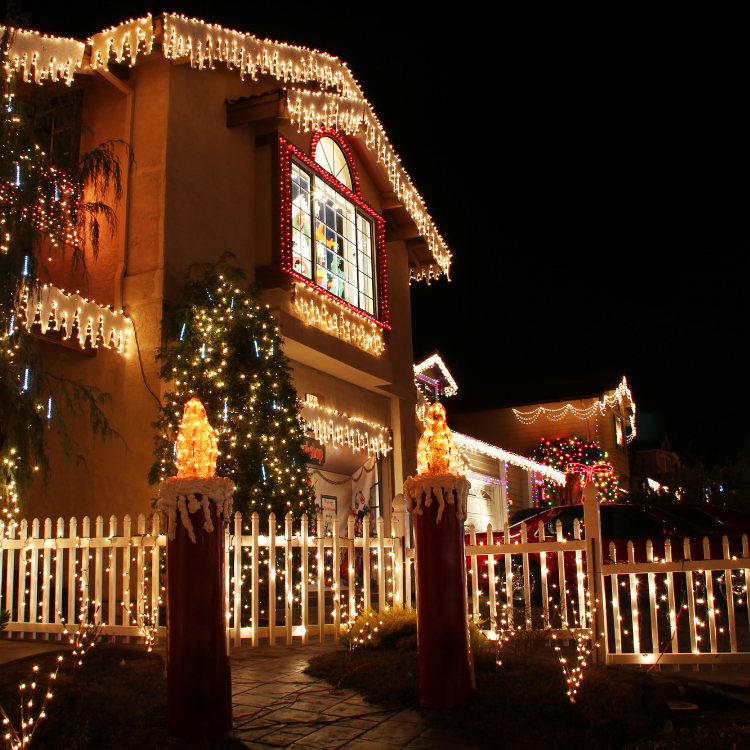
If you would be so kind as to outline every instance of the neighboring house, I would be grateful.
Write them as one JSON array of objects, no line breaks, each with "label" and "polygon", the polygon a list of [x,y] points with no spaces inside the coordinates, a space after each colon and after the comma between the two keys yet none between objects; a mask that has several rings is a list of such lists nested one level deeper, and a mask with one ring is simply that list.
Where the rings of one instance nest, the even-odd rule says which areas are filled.
[{"label": "neighboring house", "polygon": [[648,488],[643,486],[647,483],[652,489],[658,489],[663,482],[666,476],[680,468],[681,464],[679,457],[672,448],[669,438],[665,436],[661,443],[659,448],[645,449],[630,452],[630,485],[633,492]]},{"label": "neighboring house", "polygon": [[50,263],[51,285],[33,305],[44,322],[67,311],[68,336],[77,315],[82,326],[79,340],[42,330],[44,360],[112,394],[111,424],[128,443],[95,444],[81,428],[79,439],[88,460],[88,471],[66,464],[52,447],[52,484],[37,488],[25,504],[24,515],[44,517],[148,513],[156,491],[145,479],[152,462],[153,423],[165,384],[159,380],[155,353],[162,344],[162,307],[179,292],[189,264],[215,260],[231,251],[251,281],[257,281],[280,324],[307,428],[307,450],[318,501],[326,512],[348,516],[355,501],[377,507],[389,520],[390,500],[416,468],[416,428],[409,281],[448,272],[451,256],[371,108],[344,62],[323,53],[257,38],[175,15],[162,15],[126,22],[83,43],[18,32],[9,62],[25,75],[22,92],[43,82],[48,96],[78,102],[87,128],[79,131],[81,152],[110,138],[130,142],[135,162],[128,175],[114,238],[103,237],[99,259],[89,261],[90,283],[80,297],[60,291],[85,288],[62,263]]},{"label": "neighboring house", "polygon": [[450,414],[450,423],[458,430],[530,458],[543,439],[550,440],[561,438],[577,438],[587,442],[597,441],[618,477],[620,494],[626,495],[630,486],[629,476],[628,445],[635,436],[635,405],[625,377],[619,381],[606,386],[593,394],[571,398],[529,402],[505,407]]},{"label": "neighboring house", "polygon": [[[465,457],[466,464],[464,472],[472,485],[469,493],[466,525],[473,524],[476,529],[486,529],[489,522],[496,529],[501,529],[515,512],[536,506],[543,480],[550,480],[561,487],[565,481],[562,473],[497,445],[472,437],[473,433],[464,434],[454,431],[453,436]],[[438,400],[449,398],[458,392],[458,385],[437,352],[414,366],[415,380],[419,389],[417,415],[420,422],[424,421],[429,405]],[[446,404],[449,420],[452,416],[450,404]]]}]

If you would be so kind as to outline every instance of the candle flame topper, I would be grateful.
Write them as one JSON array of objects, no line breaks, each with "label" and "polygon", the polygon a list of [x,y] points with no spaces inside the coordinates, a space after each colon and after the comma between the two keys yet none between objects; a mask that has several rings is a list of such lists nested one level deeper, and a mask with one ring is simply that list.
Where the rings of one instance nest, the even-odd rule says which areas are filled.
[{"label": "candle flame topper", "polygon": [[218,452],[216,435],[208,420],[204,406],[198,398],[192,398],[186,403],[177,438],[176,462],[178,469],[177,477],[195,477],[206,478],[214,476],[216,471],[216,463]]},{"label": "candle flame topper", "polygon": [[417,454],[418,470],[420,474],[460,474],[460,454],[446,421],[446,414],[445,409],[441,403],[435,402],[428,411],[426,428],[419,441]]}]

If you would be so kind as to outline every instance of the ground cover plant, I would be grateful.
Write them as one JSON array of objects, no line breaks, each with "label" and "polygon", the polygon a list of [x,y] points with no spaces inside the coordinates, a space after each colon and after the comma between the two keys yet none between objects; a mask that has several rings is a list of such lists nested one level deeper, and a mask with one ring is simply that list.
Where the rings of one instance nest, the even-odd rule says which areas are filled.
[{"label": "ground cover plant", "polygon": [[[168,738],[166,728],[166,680],[161,655],[147,653],[145,647],[100,644],[88,654],[82,665],[75,670],[62,667],[51,689],[53,696],[46,707],[46,716],[40,724],[30,744],[30,750],[102,748],[109,750],[205,750],[218,747],[224,750],[239,750],[245,747],[241,742],[231,740],[219,745],[185,743]],[[36,693],[41,698],[47,685],[44,676],[54,671],[58,652],[51,652],[4,664],[0,669],[0,702],[12,720],[16,720],[19,710],[19,684],[30,683],[34,665],[39,667],[37,680],[41,687]]]},{"label": "ground cover plant", "polygon": [[[415,637],[405,636],[389,647],[362,646],[354,650],[329,652],[313,657],[307,670],[310,675],[358,692],[368,701],[393,710],[419,710],[431,726],[451,732],[477,748],[573,748],[645,750],[672,748],[679,750],[750,747],[750,688],[720,687],[695,680],[689,672],[649,672],[632,668],[588,666],[574,704],[567,695],[568,687],[554,650],[545,648],[531,656],[505,652],[498,667],[494,648],[490,643],[474,652],[477,689],[466,704],[454,710],[432,710],[419,708],[418,660]],[[669,707],[670,700],[697,704],[697,710],[676,712]]]}]

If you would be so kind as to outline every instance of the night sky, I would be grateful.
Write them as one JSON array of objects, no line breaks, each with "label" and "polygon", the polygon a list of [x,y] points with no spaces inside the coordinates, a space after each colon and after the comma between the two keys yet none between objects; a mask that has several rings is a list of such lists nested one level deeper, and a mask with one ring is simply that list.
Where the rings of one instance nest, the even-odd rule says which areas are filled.
[{"label": "night sky", "polygon": [[[677,450],[715,461],[730,458],[746,445],[747,329],[747,210],[746,127],[742,127],[747,89],[740,16],[707,14],[682,15],[682,8],[663,15],[628,15],[626,5],[603,16],[594,11],[546,14],[537,7],[524,17],[484,11],[458,18],[459,4],[442,16],[423,3],[417,6],[433,15],[411,13],[408,4],[368,4],[352,15],[352,4],[248,4],[245,8],[174,2],[164,8],[245,32],[324,50],[348,62],[454,255],[451,282],[412,285],[414,350],[417,360],[438,349],[459,383],[459,395],[446,404],[450,411],[591,394],[626,373],[637,405],[638,437],[632,448],[647,447],[668,434]],[[138,2],[98,7],[76,16],[75,5],[26,4],[35,30],[81,38],[156,8]]]}]

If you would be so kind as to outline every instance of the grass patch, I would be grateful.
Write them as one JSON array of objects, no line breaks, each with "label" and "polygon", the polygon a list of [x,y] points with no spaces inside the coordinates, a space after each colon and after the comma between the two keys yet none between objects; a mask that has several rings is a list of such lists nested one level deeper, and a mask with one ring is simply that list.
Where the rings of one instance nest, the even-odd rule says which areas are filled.
[{"label": "grass patch", "polygon": [[[464,705],[451,710],[420,709],[417,650],[403,648],[357,649],[351,654],[341,651],[322,653],[310,659],[308,674],[359,692],[366,700],[392,710],[418,710],[432,727],[447,730],[478,748],[537,748],[566,750],[595,749],[662,750],[707,750],[750,747],[750,705],[688,678],[671,673],[648,674],[644,671],[618,667],[588,667],[575,704],[571,704],[558,660],[543,656],[529,658],[504,654],[501,668],[496,666],[493,652],[485,651],[475,654],[476,691]],[[691,714],[671,712],[668,702],[676,700],[697,703],[701,709]]]},{"label": "grass patch", "polygon": [[[68,655],[52,687],[53,697],[31,743],[31,750],[59,749],[80,750],[90,748],[114,750],[207,750],[214,748],[225,750],[239,750],[245,746],[238,741],[228,741],[218,745],[187,743],[169,739],[166,729],[166,681],[163,661],[159,655],[146,653],[145,649],[102,644],[90,651],[81,667],[73,675],[72,658]],[[19,723],[19,684],[32,682],[34,665],[39,665],[35,704],[39,707],[59,652],[50,653],[25,658],[3,665],[0,671],[0,702],[15,725]]]}]

